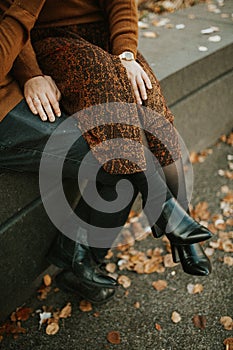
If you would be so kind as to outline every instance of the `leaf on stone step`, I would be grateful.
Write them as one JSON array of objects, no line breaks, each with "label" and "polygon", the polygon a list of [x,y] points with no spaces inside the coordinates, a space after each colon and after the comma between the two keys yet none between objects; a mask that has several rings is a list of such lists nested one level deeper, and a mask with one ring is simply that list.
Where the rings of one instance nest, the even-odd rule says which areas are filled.
[{"label": "leaf on stone step", "polygon": [[147,38],[151,38],[151,39],[159,37],[157,36],[159,35],[155,32],[151,31],[145,31],[147,32],[143,32],[143,37]]},{"label": "leaf on stone step", "polygon": [[48,274],[46,274],[43,278],[44,285],[47,287],[51,285],[52,281],[52,279],[50,275]]}]

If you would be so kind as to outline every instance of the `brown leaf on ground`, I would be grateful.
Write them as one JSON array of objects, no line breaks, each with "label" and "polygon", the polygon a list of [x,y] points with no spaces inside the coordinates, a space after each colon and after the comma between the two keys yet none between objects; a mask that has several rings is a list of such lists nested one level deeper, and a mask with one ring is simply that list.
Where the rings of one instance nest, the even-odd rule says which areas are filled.
[{"label": "brown leaf on ground", "polygon": [[229,193],[222,199],[224,202],[233,203],[233,192]]},{"label": "brown leaf on ground", "polygon": [[140,307],[140,301],[139,303],[138,301],[134,303],[134,307],[137,309],[141,308]]},{"label": "brown leaf on ground", "polygon": [[192,216],[196,219],[203,220],[208,220],[210,217],[210,213],[208,209],[208,203],[204,201],[203,202],[199,202],[192,210],[191,212]]},{"label": "brown leaf on ground", "polygon": [[155,325],[156,330],[161,331],[162,329],[162,328],[157,322]]},{"label": "brown leaf on ground", "polygon": [[68,302],[66,306],[62,309],[59,315],[59,318],[64,318],[71,317],[71,315],[72,307],[70,302]]},{"label": "brown leaf on ground", "polygon": [[157,290],[157,291],[161,291],[167,288],[168,283],[166,282],[168,281],[162,280],[158,280],[153,282],[152,283],[153,288]]},{"label": "brown leaf on ground", "polygon": [[220,138],[220,142],[221,141],[230,145],[233,146],[233,132],[231,133],[227,136],[226,135],[222,135]]},{"label": "brown leaf on ground", "polygon": [[80,302],[79,307],[82,312],[88,312],[92,310],[92,305],[89,301],[83,300],[81,301]]},{"label": "brown leaf on ground", "polygon": [[46,274],[43,278],[44,285],[47,287],[51,285],[52,283],[52,279],[50,275],[48,274]]},{"label": "brown leaf on ground", "polygon": [[226,252],[228,253],[233,252],[233,243],[229,240],[225,240],[227,241],[222,242],[222,249]]},{"label": "brown leaf on ground", "polygon": [[16,311],[12,313],[11,317],[11,321],[24,321],[28,320],[28,319],[33,311],[31,308],[23,307],[22,308],[18,308]]},{"label": "brown leaf on ground", "polygon": [[106,256],[105,255],[105,259],[111,259],[113,256],[113,254],[112,250],[109,250]]},{"label": "brown leaf on ground", "polygon": [[118,283],[124,287],[125,288],[129,288],[131,286],[131,282],[130,278],[124,275],[120,275],[122,276],[119,276],[118,281]]},{"label": "brown leaf on ground", "polygon": [[231,336],[230,338],[226,338],[223,343],[225,346],[226,344],[226,350],[233,350],[233,339]]},{"label": "brown leaf on ground", "polygon": [[163,257],[164,261],[164,266],[167,267],[173,267],[177,265],[177,264],[173,262],[172,254],[167,254]]},{"label": "brown leaf on ground", "polygon": [[181,321],[181,317],[179,313],[175,311],[173,313],[172,311],[171,321],[172,319],[173,323],[179,323]]},{"label": "brown leaf on ground", "polygon": [[121,341],[120,336],[120,332],[116,331],[112,331],[107,334],[107,339],[109,343],[114,344],[120,344]]},{"label": "brown leaf on ground", "polygon": [[228,265],[229,266],[233,266],[233,257],[227,256],[225,256],[224,259],[224,264]]},{"label": "brown leaf on ground", "polygon": [[105,268],[107,272],[114,273],[116,271],[117,267],[115,263],[107,263]]},{"label": "brown leaf on ground", "polygon": [[202,284],[198,284],[194,285],[190,283],[190,284],[187,285],[187,289],[190,295],[191,294],[197,294],[202,292],[203,290],[204,289]]},{"label": "brown leaf on ground", "polygon": [[224,329],[228,330],[232,330],[233,328],[233,319],[231,317],[227,316],[223,316],[220,318],[220,322],[224,327]]},{"label": "brown leaf on ground", "polygon": [[59,327],[58,323],[51,323],[47,325],[46,330],[46,334],[49,335],[54,335],[59,331]]},{"label": "brown leaf on ground", "polygon": [[194,324],[194,326],[200,329],[204,330],[206,327],[206,325],[207,321],[206,316],[198,315],[194,315],[192,320]]},{"label": "brown leaf on ground", "polygon": [[51,290],[51,287],[50,286],[46,287],[47,286],[43,285],[38,289],[38,293],[40,294],[38,297],[39,300],[45,300],[47,298],[48,294]]}]

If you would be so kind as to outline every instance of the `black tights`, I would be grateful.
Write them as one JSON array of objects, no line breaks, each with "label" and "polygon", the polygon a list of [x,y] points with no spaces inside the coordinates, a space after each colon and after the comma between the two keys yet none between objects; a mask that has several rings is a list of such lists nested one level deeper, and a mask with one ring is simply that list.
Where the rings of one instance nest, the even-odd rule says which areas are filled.
[{"label": "black tights", "polygon": [[[86,223],[93,227],[87,226],[88,238],[87,238],[89,246],[102,247],[110,247],[127,220],[130,211],[139,191],[142,195],[143,207],[144,211],[151,226],[155,223],[160,213],[161,207],[165,199],[174,196],[186,211],[188,207],[188,203],[186,191],[185,180],[182,159],[180,159],[170,165],[162,168],[162,171],[156,169],[155,165],[148,167],[150,169],[146,171],[129,175],[111,175],[105,172],[101,169],[97,176],[96,183],[98,194],[93,194],[94,181],[89,181],[87,186],[84,191],[84,197],[90,198],[90,206],[82,197],[79,202],[75,210],[76,214]],[[114,210],[110,213],[101,206],[103,199],[107,209],[110,206],[112,201],[122,198],[126,200],[126,204],[123,209],[118,210]],[[129,191],[129,181],[132,185],[132,194],[131,198],[127,198]],[[129,180],[126,182],[122,183],[119,187],[119,180]],[[102,210],[95,209],[92,207],[101,208]]]}]

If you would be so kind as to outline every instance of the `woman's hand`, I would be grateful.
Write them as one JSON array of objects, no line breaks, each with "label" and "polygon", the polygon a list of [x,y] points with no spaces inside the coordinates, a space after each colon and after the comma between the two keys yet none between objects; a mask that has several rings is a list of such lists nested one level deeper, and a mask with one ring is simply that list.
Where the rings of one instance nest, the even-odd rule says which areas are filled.
[{"label": "woman's hand", "polygon": [[25,83],[24,88],[24,95],[27,103],[29,107],[33,114],[38,114],[43,122],[49,119],[50,123],[55,121],[55,116],[59,117],[61,116],[61,112],[58,101],[60,100],[61,96],[60,92],[52,78],[49,76],[37,76],[30,79]]},{"label": "woman's hand", "polygon": [[147,95],[146,88],[148,89],[152,89],[152,85],[150,80],[147,74],[143,69],[135,60],[129,61],[124,60],[120,59],[123,65],[126,69],[128,77],[132,85],[137,102],[137,103],[142,104],[142,100],[146,100],[147,99]]}]

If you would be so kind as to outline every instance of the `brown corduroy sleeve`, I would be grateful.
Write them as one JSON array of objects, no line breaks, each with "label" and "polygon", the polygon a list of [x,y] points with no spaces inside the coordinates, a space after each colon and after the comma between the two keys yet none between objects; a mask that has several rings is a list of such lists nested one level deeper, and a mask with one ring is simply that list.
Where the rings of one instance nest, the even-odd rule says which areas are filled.
[{"label": "brown corduroy sleeve", "polygon": [[45,1],[46,0],[16,0],[9,8],[4,14],[1,20],[0,25],[0,85],[4,80],[6,76],[12,68],[13,63],[27,41],[28,40],[31,28],[33,27],[36,20]]},{"label": "brown corduroy sleeve", "polygon": [[112,53],[118,55],[125,51],[132,51],[136,57],[138,42],[138,14],[136,2],[135,0],[104,0],[100,2],[106,13],[109,22],[110,36],[111,45]]}]

